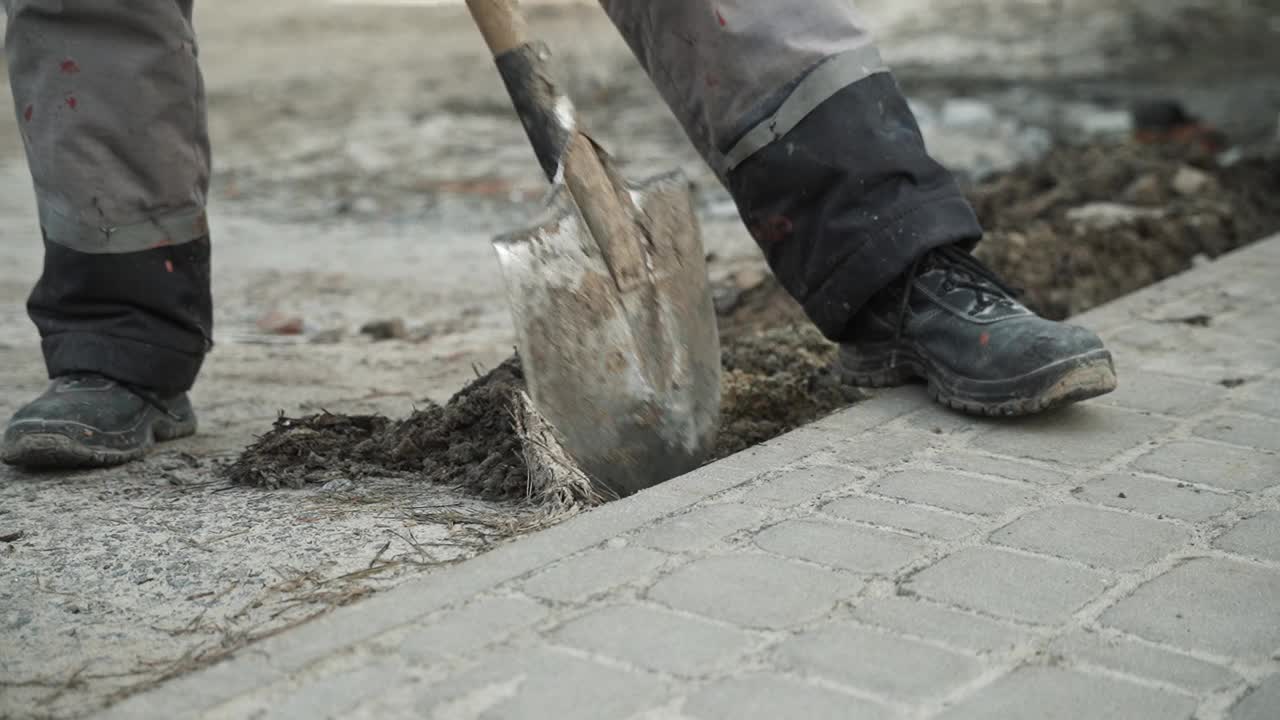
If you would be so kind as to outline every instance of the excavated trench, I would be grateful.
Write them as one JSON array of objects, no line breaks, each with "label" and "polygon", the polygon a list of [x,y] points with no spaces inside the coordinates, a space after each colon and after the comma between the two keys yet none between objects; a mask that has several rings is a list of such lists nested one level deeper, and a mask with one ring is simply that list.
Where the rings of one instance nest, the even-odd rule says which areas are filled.
[{"label": "excavated trench", "polygon": [[[966,189],[988,231],[976,254],[1023,292],[1022,300],[1043,315],[1064,319],[1190,268],[1197,257],[1214,257],[1280,230],[1280,159],[1250,156],[1225,166],[1197,146],[1111,143],[1058,147],[1036,162],[1019,167]],[[299,487],[331,480],[336,472],[354,480],[364,476],[408,475],[429,483],[445,483],[484,499],[513,500],[530,494],[528,455],[516,422],[516,400],[525,386],[518,359],[512,358],[466,386],[444,405],[430,405],[403,419],[325,414],[281,419],[227,469],[235,482],[266,487]],[[861,400],[865,394],[838,382],[828,369],[835,348],[806,323],[798,307],[769,276],[748,285],[716,288],[723,345],[723,425],[714,455],[720,458],[767,440]]]}]

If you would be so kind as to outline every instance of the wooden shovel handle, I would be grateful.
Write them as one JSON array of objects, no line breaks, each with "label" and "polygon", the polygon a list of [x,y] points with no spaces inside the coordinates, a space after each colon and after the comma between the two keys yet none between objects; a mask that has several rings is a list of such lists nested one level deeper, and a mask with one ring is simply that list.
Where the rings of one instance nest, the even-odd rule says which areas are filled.
[{"label": "wooden shovel handle", "polygon": [[584,134],[572,104],[551,78],[546,62],[549,53],[545,46],[529,41],[527,26],[516,0],[467,0],[467,5],[479,30],[494,57],[513,103],[548,180],[555,183],[560,175],[598,245],[618,285],[627,290],[642,280],[646,271],[642,248],[645,240],[630,194],[618,177],[607,170],[590,139]]},{"label": "wooden shovel handle", "polygon": [[467,4],[476,25],[494,57],[527,44],[527,25],[515,0],[467,0]]}]

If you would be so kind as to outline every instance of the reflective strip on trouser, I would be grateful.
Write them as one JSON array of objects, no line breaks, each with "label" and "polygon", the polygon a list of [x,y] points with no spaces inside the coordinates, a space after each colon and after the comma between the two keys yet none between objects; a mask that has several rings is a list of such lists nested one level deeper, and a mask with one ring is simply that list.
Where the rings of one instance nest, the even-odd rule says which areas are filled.
[{"label": "reflective strip on trouser", "polygon": [[983,231],[951,175],[930,157],[912,113],[850,0],[600,0],[699,150],[723,181],[782,285],[802,304],[809,316],[831,340],[844,340],[854,315],[872,296],[906,271],[918,256],[937,246],[978,241]]},{"label": "reflective strip on trouser", "polygon": [[822,102],[850,84],[886,70],[863,20],[848,0],[600,0],[707,162],[722,176],[769,143],[788,132]]},{"label": "reflective strip on trouser", "polygon": [[206,201],[210,161],[203,86],[191,20],[192,0],[151,0],[134,4],[111,0],[0,0],[8,16],[5,46],[18,123],[33,178],[46,252],[44,272],[29,299],[29,311],[41,333],[50,373],[99,372],[130,383],[163,391],[189,388],[207,349],[212,326]]}]

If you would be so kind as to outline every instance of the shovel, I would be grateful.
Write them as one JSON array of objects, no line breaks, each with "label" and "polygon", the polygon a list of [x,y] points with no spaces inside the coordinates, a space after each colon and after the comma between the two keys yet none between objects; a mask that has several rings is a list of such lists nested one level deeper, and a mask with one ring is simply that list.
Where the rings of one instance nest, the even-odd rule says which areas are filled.
[{"label": "shovel", "polygon": [[696,468],[708,459],[720,423],[720,347],[703,246],[691,196],[691,184],[678,170],[633,184],[624,179],[601,148],[585,134],[572,103],[552,82],[547,65],[550,54],[545,44],[531,42],[516,0],[467,0],[467,5],[491,52],[538,160],[552,187],[542,214],[530,227],[494,239],[514,321],[518,348],[533,406],[554,428],[564,448],[588,475],[617,496],[626,496]]}]

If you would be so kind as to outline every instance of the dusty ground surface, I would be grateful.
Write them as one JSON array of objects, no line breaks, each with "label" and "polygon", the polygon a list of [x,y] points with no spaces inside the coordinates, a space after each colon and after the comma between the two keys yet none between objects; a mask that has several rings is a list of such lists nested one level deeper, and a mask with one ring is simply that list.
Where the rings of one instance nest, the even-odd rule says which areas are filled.
[{"label": "dusty ground surface", "polygon": [[[230,486],[221,470],[277,416],[331,412],[404,417],[428,400],[439,402],[510,355],[511,333],[487,239],[529,217],[543,183],[479,43],[456,8],[394,8],[221,0],[198,9],[217,158],[213,209],[218,346],[196,391],[204,431],[125,470],[35,477],[0,469],[0,538],[0,609],[0,717],[75,717],[131,688],[159,680],[441,563],[456,561],[541,521],[519,505],[485,502],[396,476],[335,477],[301,491]],[[1135,98],[1172,94],[1243,142],[1261,143],[1274,133],[1280,87],[1274,80],[1277,14],[1258,3],[1020,2],[865,2],[937,155],[967,177],[982,178],[1046,150],[1056,139],[1128,132],[1126,105]],[[728,204],[615,36],[592,8],[540,10],[536,26],[557,48],[589,124],[635,173],[681,166],[698,182],[705,236],[722,305],[743,332],[761,321],[738,312],[748,306],[779,320],[789,311],[769,300],[758,256]],[[5,416],[44,385],[37,345],[21,304],[40,265],[29,187],[10,115],[0,114],[0,410]],[[382,342],[358,331],[364,324],[401,317],[405,330]],[[1086,193],[1049,209],[1064,214],[1097,198]],[[1142,196],[1121,202],[1156,208]]]}]

